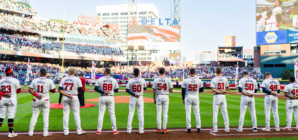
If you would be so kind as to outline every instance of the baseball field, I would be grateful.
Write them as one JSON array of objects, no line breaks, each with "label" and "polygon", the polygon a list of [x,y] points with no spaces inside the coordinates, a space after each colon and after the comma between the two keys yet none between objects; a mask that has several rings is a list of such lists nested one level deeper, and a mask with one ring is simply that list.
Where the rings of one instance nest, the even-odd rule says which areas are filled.
[{"label": "baseball field", "polygon": [[[258,133],[251,132],[252,120],[248,109],[246,113],[244,125],[246,128],[243,133],[237,133],[234,128],[238,127],[240,110],[240,102],[241,96],[234,91],[226,95],[231,131],[230,133],[224,133],[223,129],[217,133],[209,133],[209,130],[212,126],[212,106],[213,96],[210,89],[205,90],[204,93],[199,93],[200,101],[200,112],[203,131],[199,134],[194,131],[187,137],[182,136],[184,135],[188,135],[183,132],[186,127],[185,120],[185,110],[182,102],[180,89],[174,89],[174,93],[169,94],[170,100],[168,119],[168,127],[171,133],[166,139],[175,139],[179,138],[173,136],[181,134],[183,139],[187,138],[191,139],[217,139],[240,138],[259,138],[278,137],[284,137],[281,139],[297,139],[292,137],[298,136],[298,132],[295,128],[290,132],[281,130],[281,134],[277,134],[273,129],[269,132],[263,132],[259,129],[266,125],[265,124],[264,101],[264,97],[255,97],[256,107],[257,123],[259,128]],[[32,114],[32,102],[33,96],[28,93],[20,93],[18,96],[18,105],[15,120],[14,131],[18,132],[22,131],[20,137],[28,137],[26,134],[29,128],[30,121]],[[85,99],[92,99],[85,102],[87,103],[95,104],[94,107],[80,109],[82,128],[88,132],[87,137],[96,131],[99,110],[98,107],[98,102],[99,94],[91,91],[90,89],[85,92]],[[149,138],[165,139],[152,132],[157,128],[156,119],[156,105],[152,102],[148,101],[144,106],[144,112],[145,120],[144,125],[147,132],[141,137],[136,133],[130,136],[136,135],[132,139],[146,138],[151,139]],[[129,107],[128,103],[116,103],[115,108],[117,126],[120,132],[126,132],[127,122]],[[49,131],[60,132],[56,135],[62,136],[63,124],[63,109],[50,109],[50,124]],[[286,126],[286,112],[285,108],[286,100],[280,98],[278,105],[279,105],[280,126]],[[104,120],[103,129],[108,132],[111,132],[111,126],[110,117],[108,112],[106,109]],[[43,127],[42,117],[42,113],[41,113],[36,124],[35,131],[42,131]],[[121,86],[120,92],[115,94],[115,96],[121,96],[117,99],[126,99],[129,94],[125,93],[125,88]],[[0,134],[1,139],[6,137],[8,128],[7,125],[7,120],[5,120],[0,131],[7,131]],[[70,130],[76,130],[73,114],[71,112],[69,123]],[[50,94],[50,99],[51,103],[57,103],[59,98],[59,93]],[[132,126],[136,131],[138,128],[137,111],[135,113]],[[224,122],[221,113],[218,114],[218,127],[224,127]],[[148,98],[152,100],[152,89],[148,88],[147,93],[144,93],[144,97]],[[195,117],[192,112],[192,125],[195,129]],[[64,138],[79,138],[74,133],[70,136]],[[271,126],[274,126],[274,120],[272,115],[271,118]],[[107,133],[102,135],[103,137],[107,137],[113,134]],[[295,127],[295,119],[293,118],[292,126]],[[127,133],[119,133],[126,137]],[[43,135],[40,134],[35,136],[41,137]],[[24,88],[22,92],[28,92]],[[278,96],[283,98],[283,95]],[[116,139],[121,137],[117,136]],[[55,132],[52,138],[54,138]]]}]

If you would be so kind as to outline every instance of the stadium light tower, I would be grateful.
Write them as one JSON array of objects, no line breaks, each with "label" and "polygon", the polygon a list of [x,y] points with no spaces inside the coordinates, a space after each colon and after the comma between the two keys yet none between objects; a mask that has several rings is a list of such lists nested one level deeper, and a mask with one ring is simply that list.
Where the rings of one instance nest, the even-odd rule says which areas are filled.
[{"label": "stadium light tower", "polygon": [[170,3],[171,7],[170,11],[171,17],[171,26],[181,26],[180,23],[180,0],[171,0],[171,5]]},{"label": "stadium light tower", "polygon": [[[138,23],[138,0],[128,0],[128,18],[129,24],[131,20],[132,21],[133,18],[135,18],[135,19]],[[133,58],[134,60],[133,55],[134,49],[131,49],[131,59],[132,63],[134,61]],[[129,59],[128,50],[130,49],[127,49],[127,56],[128,66],[129,64]],[[138,55],[135,55],[135,58],[137,62],[137,58],[136,56]],[[127,42],[127,47],[128,45],[128,40]],[[136,52],[134,53],[137,53],[137,50],[135,50]]]}]

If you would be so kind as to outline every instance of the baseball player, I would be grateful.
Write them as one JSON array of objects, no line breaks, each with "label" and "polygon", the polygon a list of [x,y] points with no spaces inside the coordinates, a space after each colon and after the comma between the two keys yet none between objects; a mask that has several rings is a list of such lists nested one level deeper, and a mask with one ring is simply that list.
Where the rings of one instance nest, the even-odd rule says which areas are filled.
[{"label": "baseball player", "polygon": [[199,92],[203,92],[204,90],[203,84],[201,80],[199,78],[195,77],[196,72],[194,68],[191,68],[189,73],[190,75],[190,77],[182,81],[182,94],[183,104],[185,105],[186,117],[186,124],[187,130],[184,132],[189,133],[191,132],[191,106],[193,106],[193,110],[196,118],[196,124],[197,132],[200,133],[201,129],[200,109],[199,106]]},{"label": "baseball player", "polygon": [[77,77],[75,77],[76,71],[74,67],[71,67],[68,69],[69,75],[62,79],[62,80],[59,85],[59,91],[63,96],[63,123],[64,135],[68,135],[69,133],[69,126],[68,128],[69,119],[70,107],[71,107],[73,112],[77,129],[77,134],[80,135],[87,133],[85,132],[87,131],[82,130],[81,126],[80,111],[80,105],[78,97],[78,94],[82,92],[82,85],[81,80]]},{"label": "baseball player", "polygon": [[[173,87],[172,83],[170,79],[165,77],[165,70],[163,67],[159,69],[160,77],[159,77],[155,79],[152,87],[153,89],[153,95],[154,103],[156,104],[157,112],[157,122],[158,130],[155,132],[160,134],[162,133],[166,134],[170,132],[166,129],[168,117],[169,99],[169,92],[173,92]],[[161,130],[161,117],[162,107],[163,109],[163,130]],[[156,93],[157,95],[157,100],[156,97]]]},{"label": "baseball player", "polygon": [[290,77],[289,82],[291,83],[287,85],[286,84],[284,91],[284,93],[287,98],[286,104],[287,120],[287,127],[283,128],[283,130],[292,131],[291,125],[292,121],[292,113],[294,110],[294,114],[296,121],[296,130],[298,130],[298,86],[295,82],[295,77]]},{"label": "baseball player", "polygon": [[7,114],[8,120],[9,133],[8,136],[9,138],[18,136],[17,135],[17,134],[13,132],[14,120],[17,107],[17,96],[16,94],[21,92],[21,87],[18,80],[12,77],[13,73],[13,69],[11,68],[6,68],[5,70],[6,76],[0,80],[0,86],[1,90],[0,91],[0,95],[2,95],[2,98],[0,104],[0,127],[1,127],[6,116]]},{"label": "baseball player", "polygon": [[33,132],[41,109],[43,110],[44,132],[43,137],[52,136],[52,135],[53,134],[48,132],[49,122],[50,102],[49,97],[49,92],[54,93],[55,93],[56,88],[52,80],[46,78],[47,72],[45,69],[41,69],[39,75],[40,73],[40,78],[33,80],[29,88],[29,92],[34,96],[33,103],[33,112],[30,124],[29,131],[29,136],[33,136]]},{"label": "baseball player", "polygon": [[129,107],[129,113],[127,125],[127,133],[131,135],[131,131],[132,127],[131,126],[133,117],[134,115],[136,105],[138,110],[139,126],[139,134],[143,134],[144,132],[144,105],[143,94],[143,90],[146,90],[147,85],[144,79],[139,77],[140,73],[140,71],[137,67],[135,70],[134,68],[134,74],[135,78],[130,79],[126,87],[126,92],[130,94],[131,96]]},{"label": "baseball player", "polygon": [[218,132],[217,126],[218,110],[219,106],[221,109],[222,114],[225,124],[225,132],[229,132],[229,121],[227,108],[227,104],[225,95],[226,91],[229,91],[229,84],[228,80],[224,77],[221,76],[221,68],[217,68],[216,71],[216,77],[214,77],[211,81],[211,86],[213,93],[214,91],[213,102],[213,129],[209,130],[212,132]]},{"label": "baseball player", "polygon": [[94,90],[100,93],[99,106],[99,112],[98,125],[97,129],[96,134],[101,134],[102,127],[104,114],[107,106],[107,108],[108,108],[111,120],[113,132],[113,134],[118,134],[119,132],[117,131],[115,113],[115,106],[114,97],[114,92],[118,92],[118,88],[119,88],[117,81],[112,77],[110,75],[110,69],[105,67],[104,76],[98,79],[95,85],[95,89]]},{"label": "baseball player", "polygon": [[294,6],[293,11],[291,15],[292,20],[293,18],[292,22],[294,29],[298,29],[298,1],[296,1],[293,6]]},{"label": "baseball player", "polygon": [[265,74],[265,80],[263,81],[261,86],[264,93],[266,94],[264,100],[265,115],[266,127],[261,130],[266,131],[270,131],[270,109],[272,106],[272,112],[274,117],[275,123],[275,129],[276,131],[280,131],[279,124],[278,107],[278,97],[277,99],[278,94],[280,91],[280,84],[277,80],[272,78],[271,74],[268,72],[266,73]]},{"label": "baseball player", "polygon": [[262,32],[266,25],[267,13],[268,10],[269,12],[269,8],[267,5],[264,9],[264,13],[263,11],[261,14],[258,14],[259,21],[258,19],[257,23],[257,32]]},{"label": "baseball player", "polygon": [[236,128],[236,131],[241,132],[243,131],[243,127],[244,119],[247,107],[248,106],[250,111],[253,125],[253,132],[257,132],[257,121],[256,116],[255,105],[254,94],[257,93],[257,89],[258,89],[256,80],[250,77],[249,76],[248,72],[243,72],[243,78],[239,80],[239,85],[238,89],[240,93],[242,93],[241,101],[240,106],[240,111],[239,126],[237,130]]},{"label": "baseball player", "polygon": [[275,7],[272,11],[272,14],[268,12],[267,13],[267,17],[268,17],[266,21],[267,25],[266,23],[266,31],[275,31],[279,30],[281,21],[282,21],[282,15],[281,17],[282,12],[282,8],[280,6],[282,5],[282,1],[280,0],[276,0]]}]

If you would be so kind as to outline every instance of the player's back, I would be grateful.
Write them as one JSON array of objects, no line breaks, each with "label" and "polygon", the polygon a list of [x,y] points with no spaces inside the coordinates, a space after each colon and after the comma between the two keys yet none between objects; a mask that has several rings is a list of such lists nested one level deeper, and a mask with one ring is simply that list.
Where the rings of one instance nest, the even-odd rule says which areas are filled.
[{"label": "player's back", "polygon": [[193,96],[197,96],[198,98],[199,90],[199,89],[203,87],[203,83],[202,82],[199,78],[195,77],[190,77],[188,78],[184,80],[183,79],[182,88],[185,88],[186,94],[187,95]]},{"label": "player's back", "polygon": [[[284,92],[288,92],[289,95],[294,96],[298,96],[298,85],[296,83],[293,83],[286,85],[284,91]],[[287,97],[288,100],[292,100],[291,99]]]},{"label": "player's back", "polygon": [[118,84],[117,82],[113,77],[109,76],[104,76],[100,78],[99,78],[96,85],[97,87],[97,83],[101,90],[102,89],[104,91],[109,91],[109,96],[113,96],[114,94],[114,89],[118,89]]},{"label": "player's back", "polygon": [[216,76],[218,77],[214,77],[211,81],[211,88],[214,88],[218,90],[226,90],[226,87],[230,86],[229,85],[228,81],[225,77],[221,76]]},{"label": "player's back", "polygon": [[32,87],[34,90],[34,92],[38,93],[38,94],[43,96],[43,98],[48,99],[49,99],[49,94],[50,90],[55,89],[55,85],[54,85],[53,81],[45,77],[39,77],[41,78],[37,78],[32,81]]},{"label": "player's back", "polygon": [[0,82],[1,91],[4,93],[8,93],[12,95],[10,96],[12,97],[8,98],[3,97],[3,100],[8,99],[16,99],[17,90],[21,88],[20,85],[19,81],[16,79],[12,77],[5,77],[1,79]]},{"label": "player's back", "polygon": [[250,77],[245,77],[241,79],[240,79],[239,83],[239,87],[241,87],[243,91],[244,91],[250,94],[254,94],[255,92],[256,87],[257,89],[257,84],[256,80]]},{"label": "player's back", "polygon": [[280,85],[279,81],[273,78],[269,78],[265,80],[264,80],[262,84],[262,87],[266,88],[268,90],[276,92],[276,91],[280,90]]},{"label": "player's back", "polygon": [[165,95],[169,94],[169,89],[172,89],[173,87],[171,83],[171,80],[169,78],[165,77],[158,77],[154,80],[153,89],[157,89],[156,90],[157,95]]},{"label": "player's back", "polygon": [[130,85],[128,85],[129,87],[132,91],[133,92],[138,95],[143,95],[143,89],[147,87],[145,80],[143,78],[137,77],[138,78],[134,78],[130,79],[128,83]]},{"label": "player's back", "polygon": [[83,86],[82,85],[80,78],[79,80],[79,78],[72,75],[69,75],[62,79],[61,83],[60,83],[59,87],[62,87],[64,91],[68,94],[78,94],[78,88]]}]

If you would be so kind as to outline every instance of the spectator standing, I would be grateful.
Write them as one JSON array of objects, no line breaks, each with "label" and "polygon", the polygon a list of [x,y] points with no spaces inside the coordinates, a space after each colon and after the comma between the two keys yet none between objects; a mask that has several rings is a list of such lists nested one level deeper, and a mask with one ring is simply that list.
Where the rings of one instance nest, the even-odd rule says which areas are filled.
[{"label": "spectator standing", "polygon": [[78,96],[81,108],[83,106],[85,106],[85,101],[84,97],[85,87],[86,81],[84,77],[83,73],[79,73],[81,74],[78,74],[78,76],[80,79],[82,83],[82,94],[81,92]]}]

